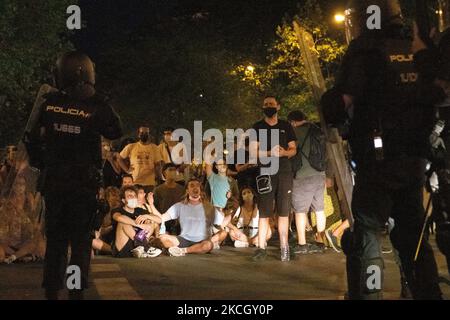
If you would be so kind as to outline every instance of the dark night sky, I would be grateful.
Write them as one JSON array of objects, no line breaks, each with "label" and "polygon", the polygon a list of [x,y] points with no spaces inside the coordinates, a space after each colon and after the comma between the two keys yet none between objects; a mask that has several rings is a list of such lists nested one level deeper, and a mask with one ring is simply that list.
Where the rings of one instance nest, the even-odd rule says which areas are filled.
[{"label": "dark night sky", "polygon": [[[169,25],[175,19],[186,19],[200,13],[203,17],[204,26],[217,34],[217,35],[231,51],[265,55],[264,47],[274,39],[276,26],[280,24],[284,15],[288,14],[292,15],[296,13],[298,5],[302,5],[303,1],[295,0],[130,0],[126,1],[98,0],[80,0],[83,19],[86,23],[86,27],[76,35],[75,42],[78,48],[92,55],[95,59],[102,50],[111,46],[116,40],[124,38],[128,40],[148,32],[160,32],[160,29],[154,28],[158,25]],[[340,0],[326,1],[328,7],[327,12],[331,17],[344,1]]]}]

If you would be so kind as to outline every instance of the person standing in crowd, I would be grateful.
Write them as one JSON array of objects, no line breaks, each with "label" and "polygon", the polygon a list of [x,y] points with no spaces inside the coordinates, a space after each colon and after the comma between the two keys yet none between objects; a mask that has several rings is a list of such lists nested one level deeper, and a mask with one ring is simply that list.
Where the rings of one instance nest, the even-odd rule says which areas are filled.
[{"label": "person standing in crowd", "polygon": [[0,167],[0,195],[3,191],[3,188],[6,184],[7,179],[9,174],[15,167],[16,162],[17,146],[13,146],[11,145],[6,147],[6,156],[3,162]]},{"label": "person standing in crowd", "polygon": [[122,206],[112,210],[113,230],[114,238],[112,244],[112,253],[114,257],[121,258],[132,257],[133,255],[139,258],[148,257],[153,257],[155,252],[154,248],[149,247],[145,252],[140,250],[132,251],[138,247],[135,243],[135,239],[140,230],[143,230],[147,239],[154,234],[156,229],[155,225],[161,223],[161,219],[158,215],[154,215],[143,209],[138,207],[138,193],[136,188],[132,186],[126,186],[121,189],[121,198]]},{"label": "person standing in crowd", "polygon": [[[164,183],[156,187],[153,193],[154,201],[155,206],[159,212],[166,212],[170,207],[176,203],[181,201],[185,193],[185,188],[176,182],[177,168],[174,164],[170,163],[166,163],[163,168],[163,174],[165,181]],[[161,224],[161,233],[169,232],[169,234],[176,235],[179,233],[179,225],[176,220],[171,220]]]},{"label": "person standing in crowd", "polygon": [[[237,200],[239,197],[239,189],[236,180],[227,175],[228,167],[223,159],[219,159],[213,164],[206,164],[207,188],[207,193],[210,193],[211,202],[216,210],[216,216],[215,223],[219,229],[223,229],[223,227],[227,226],[231,219],[231,215],[227,215],[227,208],[229,208],[229,200],[233,198]],[[214,165],[217,173],[213,170]]]},{"label": "person standing in crowd", "polygon": [[[350,299],[382,299],[384,264],[379,241],[386,222],[390,216],[395,219],[395,226],[390,235],[392,243],[399,253],[403,270],[413,295],[414,299],[441,299],[436,261],[431,247],[427,240],[423,238],[417,260],[414,258],[425,216],[422,202],[429,131],[433,128],[433,109],[417,103],[417,75],[412,59],[402,58],[412,56],[411,43],[404,35],[404,23],[399,2],[392,0],[352,1],[350,19],[360,35],[352,41],[343,59],[340,72],[337,77],[334,90],[326,93],[322,99],[322,108],[327,122],[339,126],[350,119],[349,143],[352,151],[352,159],[356,166],[356,175],[352,198],[353,226],[345,231],[341,240],[342,248],[347,257],[347,271],[348,293]],[[377,5],[381,10],[382,30],[369,30],[366,23],[370,16],[366,9],[372,5]],[[377,285],[373,285],[374,271],[378,277]]]},{"label": "person standing in crowd", "polygon": [[40,110],[40,115],[36,124],[25,136],[24,140],[30,160],[30,166],[41,169],[41,192],[45,199],[46,208],[45,217],[47,243],[45,260],[43,285],[47,299],[58,299],[60,291],[65,285],[68,247],[71,247],[70,265],[79,266],[81,273],[81,288],[69,289],[69,299],[82,299],[84,290],[88,287],[88,274],[90,263],[93,231],[98,202],[99,191],[102,186],[101,179],[101,137],[113,140],[123,136],[120,120],[106,98],[97,93],[95,89],[95,75],[94,64],[88,56],[75,50],[64,54],[58,59],[55,72],[58,91],[46,95]]},{"label": "person standing in crowd", "polygon": [[123,177],[122,178],[121,187],[129,186],[133,186],[134,184],[134,180],[132,175],[130,174],[125,174],[121,176]]},{"label": "person standing in crowd", "polygon": [[[278,217],[278,230],[280,241],[280,255],[281,261],[290,261],[290,253],[288,241],[289,223],[289,215],[291,208],[291,196],[293,180],[291,164],[289,158],[296,154],[296,139],[294,131],[288,122],[283,120],[279,119],[277,114],[281,107],[276,97],[272,96],[267,96],[264,101],[262,110],[265,116],[264,119],[254,124],[253,129],[257,130],[258,142],[250,141],[250,154],[257,154],[259,159],[269,157],[273,158],[275,157],[279,158],[279,167],[278,171],[270,176],[271,186],[271,192],[258,195],[258,207],[260,212],[258,241],[259,247],[252,258],[256,261],[260,261],[265,259],[267,255],[266,250],[266,237],[269,227],[269,219],[274,213],[274,207]],[[267,136],[266,150],[260,150],[260,146],[262,138],[260,130],[266,130]],[[272,131],[279,132],[279,142],[271,141]]]},{"label": "person standing in crowd", "polygon": [[[243,143],[238,143],[234,158],[236,163],[235,168],[237,172],[236,179],[238,183],[239,189],[245,186],[249,186],[255,190],[256,188],[256,179],[258,170],[258,166],[255,164],[251,164],[249,160],[250,157],[249,152],[249,138],[244,136]],[[244,157],[244,163],[239,163],[238,155],[243,153]]]},{"label": "person standing in crowd", "polygon": [[102,160],[103,162],[102,169],[104,185],[105,188],[112,186],[115,187],[121,187],[121,168],[119,164],[119,159],[118,161],[119,154],[113,151],[112,142],[102,138]]},{"label": "person standing in crowd", "polygon": [[[288,120],[292,126],[296,135],[297,141],[297,155],[301,161],[299,168],[294,174],[293,188],[292,193],[292,206],[295,212],[295,218],[298,243],[294,249],[295,253],[305,254],[310,253],[324,252],[325,247],[323,242],[325,237],[326,217],[324,210],[324,200],[325,184],[326,180],[325,171],[319,171],[311,166],[309,159],[312,135],[311,131],[315,125],[307,121],[305,114],[301,110],[289,112]],[[306,227],[308,218],[307,215],[310,210],[315,212],[317,229],[317,237],[321,242],[316,242],[311,244],[306,242]]]},{"label": "person standing in crowd", "polygon": [[[132,174],[135,184],[143,185],[146,189],[146,191],[152,191],[156,184],[156,174],[162,160],[158,148],[155,144],[150,142],[150,130],[148,126],[141,126],[138,130],[139,142],[128,144],[120,153],[119,162],[121,167],[124,171]],[[129,159],[130,164],[128,167],[125,160]]]},{"label": "person standing in crowd", "polygon": [[[170,255],[176,257],[184,256],[187,254],[202,254],[207,253],[213,250],[214,246],[211,239],[214,217],[214,207],[211,205],[203,191],[201,182],[195,178],[188,181],[184,199],[170,207],[166,213],[162,214],[162,222],[178,219],[181,227],[181,232],[179,236],[170,235],[164,234],[159,237],[160,242],[164,248],[168,248]],[[149,203],[156,214],[160,214],[154,206],[154,201],[150,195]]]},{"label": "person standing in crowd", "polygon": [[163,131],[163,138],[159,145],[158,144],[158,149],[161,155],[161,158],[164,163],[173,163],[172,159],[171,154],[173,148],[177,143],[178,142],[172,140],[172,134],[175,129],[171,127],[165,127]]}]

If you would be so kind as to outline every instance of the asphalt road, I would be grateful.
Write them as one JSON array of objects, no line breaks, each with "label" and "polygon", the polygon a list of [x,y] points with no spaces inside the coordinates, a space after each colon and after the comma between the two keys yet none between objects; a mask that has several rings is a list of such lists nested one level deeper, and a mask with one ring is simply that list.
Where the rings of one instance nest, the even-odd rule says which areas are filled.
[{"label": "asphalt road", "polygon": [[[238,249],[225,246],[206,255],[191,255],[176,258],[162,255],[151,259],[116,259],[105,256],[96,256],[92,262],[90,283],[91,287],[86,293],[86,299],[137,299],[177,299],[186,300],[221,299],[254,300],[265,299],[274,300],[329,299],[335,300],[343,299],[346,288],[345,263],[345,256],[330,249],[323,254],[302,255],[288,263],[279,262],[278,251],[275,246],[269,247],[269,258],[260,264],[249,260],[255,248]],[[43,293],[40,287],[42,272],[42,263],[0,265],[0,300],[8,299],[43,299]],[[385,299],[400,299],[400,281],[398,269],[392,253],[382,255],[385,259]],[[440,274],[445,277],[447,284],[442,283],[441,287],[447,298],[450,297],[449,279],[444,258],[436,249],[435,254],[438,262]]]}]

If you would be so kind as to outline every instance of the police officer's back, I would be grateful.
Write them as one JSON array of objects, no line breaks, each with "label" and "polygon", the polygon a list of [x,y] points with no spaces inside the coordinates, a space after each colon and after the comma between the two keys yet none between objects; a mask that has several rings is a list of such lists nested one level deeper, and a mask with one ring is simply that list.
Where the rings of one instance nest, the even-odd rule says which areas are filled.
[{"label": "police officer's back", "polygon": [[40,186],[46,202],[46,228],[47,244],[43,285],[46,290],[47,298],[53,299],[58,298],[58,291],[66,286],[65,280],[67,263],[67,249],[71,247],[71,260],[69,264],[81,270],[81,286],[76,286],[76,280],[72,284],[70,297],[80,298],[83,289],[87,288],[91,249],[91,233],[97,208],[97,193],[101,183],[101,136],[110,139],[116,139],[123,135],[119,119],[105,98],[95,92],[95,74],[93,62],[84,54],[77,52],[70,52],[63,55],[57,62],[55,78],[59,91],[47,95],[41,108],[38,123],[29,135],[29,150],[31,163],[41,169]]},{"label": "police officer's back", "polygon": [[[396,225],[391,234],[393,245],[399,252],[403,270],[415,298],[440,298],[440,292],[437,282],[437,270],[431,247],[424,240],[417,262],[412,261],[417,244],[424,216],[422,200],[428,133],[432,126],[432,110],[417,102],[417,73],[414,68],[411,40],[405,36],[399,3],[395,0],[357,0],[351,4],[354,25],[360,28],[360,35],[352,41],[342,63],[341,72],[336,81],[336,91],[342,100],[337,107],[345,107],[351,122],[349,137],[353,160],[356,164],[356,175],[352,203],[352,209],[355,222],[351,233],[349,229],[344,235],[341,242],[347,257],[347,275],[350,299],[376,299],[382,297],[383,261],[379,242],[381,231],[390,215],[394,217]],[[381,10],[381,30],[368,30],[367,24],[367,8],[371,5],[377,5]]]}]

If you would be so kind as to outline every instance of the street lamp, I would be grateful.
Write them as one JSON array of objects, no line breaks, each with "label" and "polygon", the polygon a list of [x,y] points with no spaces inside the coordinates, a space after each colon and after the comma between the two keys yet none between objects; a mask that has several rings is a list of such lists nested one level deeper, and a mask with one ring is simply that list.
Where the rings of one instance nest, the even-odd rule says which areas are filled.
[{"label": "street lamp", "polygon": [[336,22],[340,24],[344,22],[345,22],[345,15],[341,13],[336,13],[334,17],[335,21]]}]

